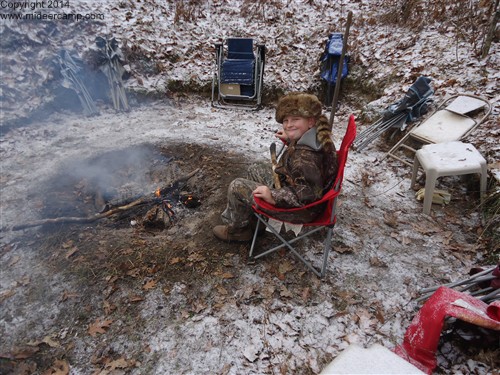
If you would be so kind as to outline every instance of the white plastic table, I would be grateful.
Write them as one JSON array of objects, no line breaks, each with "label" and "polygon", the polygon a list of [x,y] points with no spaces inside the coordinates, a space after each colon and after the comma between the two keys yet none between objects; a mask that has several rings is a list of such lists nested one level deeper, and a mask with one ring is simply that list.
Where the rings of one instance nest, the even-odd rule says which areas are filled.
[{"label": "white plastic table", "polygon": [[399,374],[424,375],[425,373],[390,350],[378,344],[365,349],[355,344],[352,344],[343,351],[329,364],[323,369],[320,375],[335,375],[346,374],[350,375],[357,374],[366,374],[370,375],[377,374]]},{"label": "white plastic table", "polygon": [[439,143],[426,145],[417,151],[414,159],[411,183],[411,189],[414,185],[419,167],[422,167],[426,174],[424,203],[423,212],[429,216],[436,182],[439,177],[446,176],[460,175],[476,173],[480,173],[480,196],[482,201],[486,190],[487,176],[487,165],[486,161],[480,153],[472,144],[455,141],[456,142]]}]

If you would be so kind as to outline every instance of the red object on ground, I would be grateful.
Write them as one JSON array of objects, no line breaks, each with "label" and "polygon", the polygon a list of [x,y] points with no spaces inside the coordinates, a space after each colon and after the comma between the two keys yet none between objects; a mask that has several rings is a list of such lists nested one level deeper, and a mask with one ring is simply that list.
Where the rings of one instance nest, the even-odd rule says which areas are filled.
[{"label": "red object on ground", "polygon": [[446,287],[440,287],[421,308],[406,331],[403,343],[395,348],[395,353],[429,375],[437,365],[436,353],[445,318],[449,316],[481,327],[500,331],[500,301],[495,301],[489,305],[480,300],[469,295]]}]

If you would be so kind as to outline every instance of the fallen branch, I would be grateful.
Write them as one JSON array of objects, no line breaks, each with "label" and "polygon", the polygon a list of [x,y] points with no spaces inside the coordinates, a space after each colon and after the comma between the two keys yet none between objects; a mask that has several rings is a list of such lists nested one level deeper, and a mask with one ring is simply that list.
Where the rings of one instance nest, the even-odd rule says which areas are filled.
[{"label": "fallen branch", "polygon": [[[145,196],[137,199],[125,205],[115,207],[105,212],[90,216],[84,217],[66,217],[50,218],[37,220],[23,224],[13,226],[11,230],[15,231],[24,229],[48,224],[69,223],[88,223],[120,213],[143,204],[147,204],[153,202],[159,198],[153,192],[152,196]],[[171,186],[188,180],[201,170],[198,168],[190,173],[179,178],[171,183]],[[166,189],[163,187],[162,191]]]}]

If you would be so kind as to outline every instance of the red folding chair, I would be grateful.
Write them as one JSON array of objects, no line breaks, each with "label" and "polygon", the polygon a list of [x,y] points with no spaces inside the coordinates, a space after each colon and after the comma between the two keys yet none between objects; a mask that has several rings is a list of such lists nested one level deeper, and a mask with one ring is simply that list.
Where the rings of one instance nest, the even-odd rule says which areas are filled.
[{"label": "red folding chair", "polygon": [[[336,212],[337,198],[341,191],[345,166],[347,159],[348,151],[354,140],[356,135],[356,126],[354,116],[351,114],[346,131],[339,150],[337,151],[338,173],[333,184],[331,189],[319,200],[304,206],[295,208],[282,208],[276,207],[260,199],[255,198],[255,203],[252,208],[258,220],[252,242],[249,257],[255,259],[260,258],[277,250],[286,247],[296,256],[312,271],[319,277],[324,277],[326,269],[329,252],[331,248],[331,240],[334,227],[337,219]],[[303,226],[307,228],[306,232],[290,240],[287,240],[267,222],[269,218],[282,221],[274,216],[280,213],[295,213],[300,214],[301,210],[326,203],[324,212],[312,222],[304,223]],[[320,271],[301,255],[297,251],[292,244],[325,228],[327,229],[326,236],[324,243],[323,262]],[[255,246],[260,223],[264,224],[282,243],[279,245],[254,256],[253,253]]]}]

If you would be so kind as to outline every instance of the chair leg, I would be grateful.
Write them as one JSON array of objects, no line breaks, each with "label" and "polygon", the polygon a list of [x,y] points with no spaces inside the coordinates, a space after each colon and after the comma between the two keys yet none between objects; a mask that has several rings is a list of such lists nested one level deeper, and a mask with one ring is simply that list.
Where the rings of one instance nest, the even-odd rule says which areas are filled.
[{"label": "chair leg", "polygon": [[258,231],[260,226],[261,220],[265,227],[266,226],[264,222],[260,216],[256,214],[254,215],[257,217],[257,221],[256,226],[253,237],[249,254],[249,258],[252,258],[253,256],[253,252],[256,242],[258,235]]},{"label": "chair leg", "polygon": [[413,168],[412,173],[410,189],[413,189],[414,186],[416,181],[418,171],[420,166],[420,162],[418,158],[418,157],[417,153],[414,158]]},{"label": "chair leg", "polygon": [[[304,263],[306,267],[319,277],[322,278],[326,272],[326,265],[328,254],[324,255],[323,260],[323,265],[320,271],[319,271],[308,261],[295,250],[291,245],[293,243],[311,234],[323,229],[319,227],[312,230],[308,232],[289,241],[288,241],[282,236],[272,227],[267,224],[260,216],[256,214],[258,221],[254,234],[250,251],[249,256],[250,258],[257,259],[264,256],[269,254],[277,250],[285,247]],[[258,228],[260,224],[261,221],[282,243],[282,244],[265,251],[259,254],[254,256],[253,253],[256,242]],[[331,238],[332,232],[331,228],[329,228],[325,242],[325,250],[329,251],[331,244]]]},{"label": "chair leg", "polygon": [[211,103],[212,107],[214,106],[215,96],[215,90],[217,77],[216,73],[214,73],[212,81],[212,88],[211,99]]},{"label": "chair leg", "polygon": [[423,210],[424,214],[430,215],[431,206],[432,204],[432,200],[437,178],[437,171],[436,171],[432,169],[428,169],[426,172],[425,193],[424,196],[424,205]]},{"label": "chair leg", "polygon": [[325,276],[329,253],[331,248],[331,242],[333,231],[333,226],[332,228],[328,228],[327,232],[327,236],[324,243],[324,247],[323,262],[321,270],[320,277],[322,278]]},{"label": "chair leg", "polygon": [[482,205],[484,202],[484,198],[486,193],[487,187],[487,164],[482,162],[481,166],[480,185],[480,201]]}]

